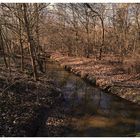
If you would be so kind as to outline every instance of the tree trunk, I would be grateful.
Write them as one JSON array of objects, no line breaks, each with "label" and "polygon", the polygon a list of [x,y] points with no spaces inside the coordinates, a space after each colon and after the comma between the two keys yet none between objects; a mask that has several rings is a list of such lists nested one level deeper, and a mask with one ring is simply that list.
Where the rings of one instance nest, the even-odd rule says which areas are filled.
[{"label": "tree trunk", "polygon": [[7,67],[8,69],[8,64],[6,59],[4,46],[2,35],[2,31],[0,27],[0,39],[1,45],[3,56],[4,61],[6,69]]},{"label": "tree trunk", "polygon": [[35,62],[35,58],[33,50],[34,45],[33,38],[31,35],[29,24],[27,16],[27,7],[25,3],[23,4],[24,12],[24,18],[26,30],[29,44],[29,51],[30,53],[32,66],[34,79],[36,82],[37,78],[37,72]]},{"label": "tree trunk", "polygon": [[102,52],[104,44],[105,33],[104,26],[104,22],[101,16],[97,11],[93,10],[91,6],[87,3],[85,5],[94,13],[98,16],[101,22],[102,30],[102,43],[100,47],[99,58],[100,61],[102,58]]}]

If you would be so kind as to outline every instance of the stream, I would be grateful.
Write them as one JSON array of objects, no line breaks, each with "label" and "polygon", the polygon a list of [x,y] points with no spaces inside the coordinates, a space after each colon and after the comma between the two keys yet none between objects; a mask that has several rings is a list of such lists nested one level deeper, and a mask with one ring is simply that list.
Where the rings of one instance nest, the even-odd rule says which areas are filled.
[{"label": "stream", "polygon": [[[71,129],[70,129],[65,132],[64,132],[63,136],[76,136],[74,137],[81,136],[87,136],[85,137],[94,136],[135,136],[139,134],[140,132],[140,106],[137,105],[123,99],[115,95],[108,93],[106,93],[98,88],[91,85],[83,80],[79,77],[73,74],[66,71],[62,68],[56,62],[48,61],[47,64],[47,74],[49,79],[50,77],[61,90],[65,99],[63,105],[66,109],[70,109],[71,119],[69,123],[71,127]],[[38,136],[44,136],[46,135],[42,134],[48,131],[43,129],[47,129],[47,127],[43,127],[40,131],[43,133],[38,132]]]}]

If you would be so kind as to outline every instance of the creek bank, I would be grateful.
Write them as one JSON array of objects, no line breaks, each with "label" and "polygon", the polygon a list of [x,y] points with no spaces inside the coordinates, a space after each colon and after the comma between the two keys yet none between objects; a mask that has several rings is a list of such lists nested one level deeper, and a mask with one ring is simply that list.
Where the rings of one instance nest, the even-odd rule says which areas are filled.
[{"label": "creek bank", "polygon": [[120,97],[137,104],[140,104],[140,74],[130,74],[124,71],[124,70],[117,60],[108,60],[104,59],[101,61],[99,61],[94,58],[74,57],[67,56],[60,53],[52,53],[50,58],[55,61],[56,61],[63,67],[68,71],[69,71],[75,74],[75,75],[79,76],[93,85],[95,85],[101,88],[101,89],[119,96]]},{"label": "creek bank", "polygon": [[8,70],[3,69],[3,67],[1,68],[0,83],[0,115],[1,113],[0,120],[0,136],[3,137],[17,137],[36,136],[36,134],[40,128],[45,122],[47,118],[50,114],[50,110],[59,103],[60,103],[63,98],[60,89],[56,87],[51,79],[48,79],[47,74],[46,76],[44,75],[39,77],[39,81],[35,82],[29,77],[21,73],[14,70],[11,71],[11,75],[9,78],[8,74]]}]

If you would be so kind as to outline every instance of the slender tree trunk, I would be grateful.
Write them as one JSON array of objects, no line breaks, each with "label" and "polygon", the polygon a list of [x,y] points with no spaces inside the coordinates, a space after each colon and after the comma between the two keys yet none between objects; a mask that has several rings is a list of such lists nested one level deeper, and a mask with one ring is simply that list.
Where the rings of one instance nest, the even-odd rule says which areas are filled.
[{"label": "slender tree trunk", "polygon": [[36,82],[37,78],[37,72],[35,62],[35,57],[33,51],[34,44],[33,41],[33,37],[31,35],[29,24],[27,16],[27,7],[25,3],[23,4],[24,12],[24,17],[25,25],[27,33],[28,40],[29,44],[29,51],[30,53],[32,66],[34,79]]},{"label": "slender tree trunk", "polygon": [[35,16],[36,20],[36,31],[35,29],[36,34],[37,46],[36,45],[37,49],[36,47],[38,53],[40,53],[41,49],[40,47],[39,36],[39,16],[38,5],[39,4],[35,3],[35,10],[36,14],[35,12],[36,18]]},{"label": "slender tree trunk", "polygon": [[[20,17],[19,19],[20,15],[20,13],[18,10],[18,15],[19,29],[19,40],[20,46],[21,60],[21,71],[25,70],[24,69],[24,54],[23,47],[22,34],[22,23]],[[22,7],[22,6],[20,3],[19,8],[23,8]],[[19,10],[20,10],[21,9],[19,9]]]},{"label": "slender tree trunk", "polygon": [[105,34],[104,31],[105,33],[104,26],[104,22],[102,18],[100,17],[102,28],[102,43],[100,49],[99,60],[103,59],[102,58],[102,54],[104,43]]},{"label": "slender tree trunk", "polygon": [[21,71],[25,70],[24,69],[24,58],[23,49],[23,45],[22,40],[20,35],[20,43],[21,55]]},{"label": "slender tree trunk", "polygon": [[11,54],[9,44],[6,42],[8,42],[5,38],[5,44],[7,48],[8,59],[8,63],[9,73],[9,78],[11,75]]},{"label": "slender tree trunk", "polygon": [[4,46],[2,35],[2,31],[0,27],[0,39],[1,45],[3,56],[4,61],[6,69],[7,67],[8,69],[8,64],[6,58]]},{"label": "slender tree trunk", "polygon": [[93,8],[87,3],[84,4],[94,13],[98,16],[101,22],[102,30],[102,43],[100,47],[99,58],[100,61],[102,58],[102,50],[104,45],[105,31],[104,26],[104,22],[101,16],[97,11],[93,10]]},{"label": "slender tree trunk", "polygon": [[76,30],[75,35],[76,46],[75,50],[76,48],[76,56],[78,56],[78,30]]}]

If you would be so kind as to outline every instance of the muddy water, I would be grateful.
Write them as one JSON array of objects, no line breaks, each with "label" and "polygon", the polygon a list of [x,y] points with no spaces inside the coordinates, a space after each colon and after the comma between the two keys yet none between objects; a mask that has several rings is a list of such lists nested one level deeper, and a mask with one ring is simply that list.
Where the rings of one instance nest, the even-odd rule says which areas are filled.
[{"label": "muddy water", "polygon": [[52,78],[56,85],[60,88],[64,95],[65,101],[65,105],[64,103],[65,108],[67,108],[71,110],[71,121],[69,122],[71,129],[63,134],[65,135],[63,136],[135,136],[139,134],[140,132],[140,107],[116,96],[108,93],[106,93],[97,88],[90,85],[84,81],[79,77],[67,72],[57,64],[52,62],[48,61],[47,66],[48,73],[49,78]]}]

